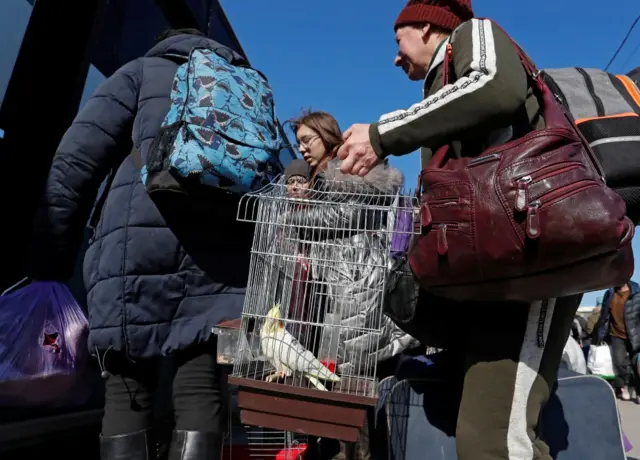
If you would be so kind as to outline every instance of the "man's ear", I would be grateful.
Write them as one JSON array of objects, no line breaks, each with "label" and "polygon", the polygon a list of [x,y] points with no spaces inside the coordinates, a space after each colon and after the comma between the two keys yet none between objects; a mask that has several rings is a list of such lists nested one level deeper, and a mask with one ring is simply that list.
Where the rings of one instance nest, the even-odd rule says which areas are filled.
[{"label": "man's ear", "polygon": [[428,23],[424,25],[421,30],[422,33],[421,34],[423,42],[426,43],[428,40],[431,30],[431,24],[428,24]]}]

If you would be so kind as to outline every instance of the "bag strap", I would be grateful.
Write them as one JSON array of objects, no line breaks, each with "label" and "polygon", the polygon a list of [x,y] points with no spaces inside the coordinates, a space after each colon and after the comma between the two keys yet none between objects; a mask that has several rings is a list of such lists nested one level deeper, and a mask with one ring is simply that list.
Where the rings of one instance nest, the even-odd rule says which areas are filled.
[{"label": "bag strap", "polygon": [[92,230],[94,230],[100,218],[102,210],[104,206],[110,189],[112,185],[118,168],[116,167],[111,169],[103,190],[94,207],[92,212],[88,223],[88,227]]},{"label": "bag strap", "polygon": [[3,291],[0,295],[0,297],[5,296],[22,287],[30,282],[30,278],[29,277],[25,277],[9,287]]},{"label": "bag strap", "polygon": [[443,87],[452,82],[451,81],[451,76],[455,74],[455,70],[453,67],[452,57],[453,47],[451,41],[445,45],[446,47],[443,64]]},{"label": "bag strap", "polygon": [[452,82],[452,76],[455,76],[455,69],[453,65],[453,44],[456,37],[459,31],[460,26],[453,30],[445,46],[445,52],[443,62],[443,87]]},{"label": "bag strap", "polygon": [[172,53],[166,53],[168,54],[163,54],[158,57],[160,57],[173,62],[177,64],[177,65],[181,65],[187,62],[188,59],[189,58],[183,55]]},{"label": "bag strap", "polygon": [[624,91],[622,92],[625,99],[632,107],[632,108],[636,114],[640,115],[640,90],[632,79],[625,75],[617,75],[612,77],[619,81]]},{"label": "bag strap", "polygon": [[138,149],[134,146],[130,154],[131,157],[135,167],[141,170],[143,168],[144,164],[142,157]]},{"label": "bag strap", "polygon": [[[94,230],[100,218],[102,210],[106,202],[107,197],[119,168],[126,159],[126,157],[116,166],[114,165],[111,170],[103,191],[103,192],[96,202],[88,222],[88,227],[92,230]],[[161,57],[172,60],[183,58],[179,55],[173,54],[162,55]],[[137,151],[134,140],[132,138],[132,149],[129,155]],[[139,91],[136,103],[136,113],[140,102],[139,97]],[[139,168],[141,169],[142,165],[142,160],[138,152],[138,156],[140,159],[140,164]],[[136,160],[134,158],[134,165]]]},{"label": "bag strap", "polygon": [[[545,81],[542,76],[542,72],[538,70],[536,66],[528,55],[520,46],[501,26],[491,19],[485,18],[477,18],[477,20],[486,20],[491,21],[492,26],[496,27],[504,33],[506,37],[510,40],[517,53],[534,90],[537,94],[544,120],[547,128],[569,129],[581,140],[596,170],[603,180],[605,179],[604,171],[600,162],[590,148],[588,143],[581,132],[577,127],[574,120],[564,106],[560,96],[554,94]],[[444,65],[447,66],[446,74],[448,79],[450,76],[450,70],[452,55],[448,47],[444,60]]]},{"label": "bag strap", "polygon": [[[92,212],[88,223],[88,227],[93,230],[94,230],[99,220],[108,195],[118,170],[122,163],[122,162],[111,169],[102,193],[96,202]],[[142,158],[135,145],[128,156],[130,156],[135,166],[140,169],[143,167]]]},{"label": "bag strap", "polygon": [[539,71],[531,59],[520,46],[500,25],[492,20],[492,25],[500,29],[509,39],[515,48],[524,67],[533,85],[534,90],[539,94],[539,99],[543,115],[547,128],[566,128],[571,130],[581,141],[585,150],[592,162],[603,183],[606,183],[603,166],[593,152],[586,139],[575,123],[575,121],[565,107],[560,97],[552,92]]}]

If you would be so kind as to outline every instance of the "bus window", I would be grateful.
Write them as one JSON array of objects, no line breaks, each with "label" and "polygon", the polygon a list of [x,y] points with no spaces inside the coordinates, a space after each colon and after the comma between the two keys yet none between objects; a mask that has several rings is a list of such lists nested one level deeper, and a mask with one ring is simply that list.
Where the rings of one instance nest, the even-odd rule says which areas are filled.
[{"label": "bus window", "polygon": [[32,6],[25,0],[2,0],[0,3],[0,41],[3,45],[0,49],[0,105],[2,103],[20,48],[28,23],[31,14]]}]

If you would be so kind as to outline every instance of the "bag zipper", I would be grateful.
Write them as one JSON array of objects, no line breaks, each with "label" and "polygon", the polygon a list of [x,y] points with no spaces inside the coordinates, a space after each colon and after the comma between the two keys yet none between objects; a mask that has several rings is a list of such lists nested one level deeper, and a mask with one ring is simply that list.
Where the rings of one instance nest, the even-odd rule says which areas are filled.
[{"label": "bag zipper", "polygon": [[587,179],[556,189],[544,195],[539,199],[535,200],[528,204],[526,211],[526,235],[531,239],[537,239],[540,235],[541,231],[539,213],[541,211],[563,199],[571,196],[592,187],[599,185],[597,181],[591,179]]},{"label": "bag zipper", "polygon": [[581,162],[573,162],[569,163],[562,163],[558,165],[552,165],[528,175],[523,176],[516,180],[515,210],[521,212],[526,211],[529,203],[529,186],[554,176],[577,169],[581,166]]},{"label": "bag zipper", "polygon": [[535,201],[541,201],[541,209],[544,209],[552,205],[561,200],[592,186],[598,185],[598,182],[592,179],[586,179],[554,190],[546,194],[538,200]]},{"label": "bag zipper", "polygon": [[445,256],[448,252],[447,230],[458,230],[458,223],[452,222],[450,223],[439,223],[433,224],[433,229],[437,230],[436,237],[437,251],[440,256]]},{"label": "bag zipper", "polygon": [[469,162],[466,167],[471,167],[475,166],[496,160],[500,159],[500,155],[497,153],[493,153],[491,154],[486,155],[478,157],[477,157],[469,161]]},{"label": "bag zipper", "polygon": [[427,202],[429,206],[435,207],[437,206],[441,207],[451,205],[455,205],[459,204],[458,198],[454,197],[449,197],[445,198],[441,198],[439,199],[430,200]]}]

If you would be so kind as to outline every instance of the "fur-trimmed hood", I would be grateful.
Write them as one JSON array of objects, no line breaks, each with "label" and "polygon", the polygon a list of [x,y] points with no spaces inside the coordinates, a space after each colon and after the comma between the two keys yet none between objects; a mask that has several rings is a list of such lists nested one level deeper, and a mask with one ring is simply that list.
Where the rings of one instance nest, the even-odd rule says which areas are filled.
[{"label": "fur-trimmed hood", "polygon": [[329,182],[335,181],[334,190],[341,182],[349,186],[362,184],[363,188],[371,187],[380,193],[391,194],[396,194],[404,184],[404,176],[402,172],[387,163],[378,165],[375,167],[364,177],[341,173],[340,168],[342,161],[337,159],[333,159],[327,163],[326,169],[318,175],[323,179]]}]

